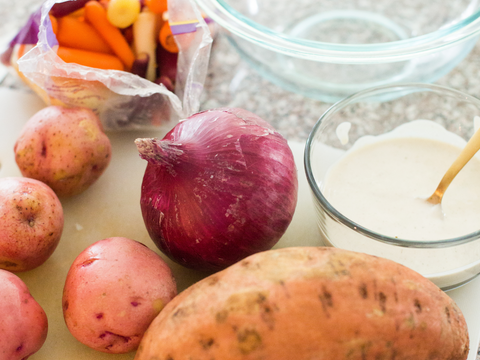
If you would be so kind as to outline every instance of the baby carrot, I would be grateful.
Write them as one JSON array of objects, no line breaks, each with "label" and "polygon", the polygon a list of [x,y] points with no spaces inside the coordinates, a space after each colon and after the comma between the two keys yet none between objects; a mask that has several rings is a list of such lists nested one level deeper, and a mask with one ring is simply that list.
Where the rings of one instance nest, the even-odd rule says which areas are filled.
[{"label": "baby carrot", "polygon": [[151,12],[156,13],[162,13],[166,11],[167,11],[167,0],[145,0],[145,4],[149,9]]},{"label": "baby carrot", "polygon": [[66,16],[72,17],[85,19],[84,18],[84,9],[83,7],[73,12]]},{"label": "baby carrot", "polygon": [[86,66],[94,68],[110,70],[124,70],[124,66],[118,57],[108,54],[77,49],[70,48],[62,46],[58,46],[57,55],[64,61],[68,63],[75,63]]},{"label": "baby carrot", "polygon": [[169,24],[167,20],[163,25],[160,31],[159,35],[159,39],[160,43],[164,49],[172,53],[178,53],[179,50],[176,43]]},{"label": "baby carrot", "polygon": [[17,59],[20,59],[26,52],[26,44],[19,44],[17,55]]},{"label": "baby carrot", "polygon": [[58,27],[58,23],[57,18],[53,17],[55,16],[49,15],[49,18],[52,26],[52,30],[54,34],[57,34]]},{"label": "baby carrot", "polygon": [[106,9],[108,9],[109,4],[110,0],[98,0],[99,3]]},{"label": "baby carrot", "polygon": [[112,49],[91,25],[82,19],[69,16],[66,16],[58,19],[58,25],[57,38],[59,45],[67,47],[74,48],[103,53],[113,54]]},{"label": "baby carrot", "polygon": [[120,30],[110,23],[107,17],[107,13],[103,6],[98,1],[92,0],[85,5],[85,18],[98,32],[109,45],[113,51],[124,64],[127,70],[130,70],[135,59],[133,52]]}]

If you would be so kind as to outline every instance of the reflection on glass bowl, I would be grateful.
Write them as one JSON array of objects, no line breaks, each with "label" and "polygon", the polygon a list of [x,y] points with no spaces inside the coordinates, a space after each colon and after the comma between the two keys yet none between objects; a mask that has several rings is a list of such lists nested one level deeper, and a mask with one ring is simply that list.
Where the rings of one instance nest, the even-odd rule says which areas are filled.
[{"label": "reflection on glass bowl", "polygon": [[[387,158],[386,162],[372,161],[353,176],[348,176],[343,171],[334,186],[327,189],[332,169],[338,169],[338,164],[353,161],[357,164],[365,164],[349,156],[359,149],[363,151],[371,144],[383,139],[413,139],[423,141],[429,148],[431,139],[438,140],[447,147],[454,143],[459,150],[469,140],[478,124],[480,113],[480,100],[459,91],[436,85],[412,83],[391,85],[363,90],[332,105],[320,118],[314,127],[307,141],[305,151],[305,169],[317,215],[317,221],[323,241],[327,245],[389,258],[415,270],[431,280],[444,290],[455,288],[480,275],[480,224],[476,223],[475,215],[480,208],[476,190],[453,199],[462,211],[472,211],[473,225],[465,234],[465,224],[451,232],[451,237],[445,232],[433,236],[439,223],[435,218],[430,227],[426,225],[433,206],[428,207],[425,200],[435,189],[444,173],[455,159],[445,161],[445,156],[440,156],[440,169],[422,197],[409,196],[418,190],[433,172],[421,173],[426,167],[425,156],[419,156],[420,151],[407,158],[408,151],[398,151]],[[407,178],[409,183],[413,177],[422,181],[412,181],[412,191],[402,197],[384,204],[387,208],[378,213],[378,200],[386,199],[400,187],[399,180]],[[397,153],[402,155],[402,162],[415,163],[417,158],[422,159],[423,163],[415,172],[401,171],[391,159],[398,158]],[[414,201],[424,201],[428,209],[415,219],[407,221],[400,220],[404,215],[406,219],[413,211],[409,204]],[[347,194],[345,203],[340,203],[330,196],[332,190],[341,195]],[[425,237],[418,223],[427,228],[429,238]],[[364,186],[369,174],[376,174],[373,179],[368,180],[370,185]],[[396,227],[395,234],[410,234],[396,237],[389,231]],[[439,158],[430,150],[428,157]],[[353,208],[359,209],[363,214],[351,212]],[[398,211],[398,204],[407,204]],[[450,213],[455,220],[458,212]],[[412,149],[411,143],[407,143],[406,149]],[[370,211],[374,218],[365,216]],[[463,224],[463,219],[452,225]],[[395,224],[386,230],[386,224]],[[465,186],[461,182],[456,188]],[[382,147],[382,152],[389,147]],[[382,198],[377,195],[380,190]]]},{"label": "reflection on glass bowl", "polygon": [[332,102],[365,88],[384,85],[394,82],[433,82],[450,71],[469,53],[477,41],[480,31],[480,4],[477,0],[437,1],[387,0],[378,1],[338,0],[300,0],[296,1],[280,0],[196,0],[202,9],[225,30],[230,41],[243,58],[264,76],[273,82],[289,90],[324,101]]}]

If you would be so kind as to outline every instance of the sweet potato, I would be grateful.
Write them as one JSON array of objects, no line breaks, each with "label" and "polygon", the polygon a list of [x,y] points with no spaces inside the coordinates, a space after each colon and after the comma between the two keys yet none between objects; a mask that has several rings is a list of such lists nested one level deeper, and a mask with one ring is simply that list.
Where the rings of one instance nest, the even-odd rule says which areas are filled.
[{"label": "sweet potato", "polygon": [[239,359],[286,360],[376,360],[380,359],[411,360],[467,359],[469,339],[465,319],[456,304],[434,284],[414,271],[389,260],[339,249],[303,247],[274,250],[253,255],[218,273],[211,275],[187,289],[170,302],[151,324],[140,345],[135,360],[235,360]]}]

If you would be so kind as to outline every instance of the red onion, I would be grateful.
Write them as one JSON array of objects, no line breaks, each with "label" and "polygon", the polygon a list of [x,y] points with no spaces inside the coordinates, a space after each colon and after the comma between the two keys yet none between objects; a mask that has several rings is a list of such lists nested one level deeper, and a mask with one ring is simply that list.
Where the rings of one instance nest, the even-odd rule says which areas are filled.
[{"label": "red onion", "polygon": [[284,233],[291,222],[297,202],[298,186],[296,168],[292,152],[285,139],[266,122],[254,114],[241,109],[222,108],[198,113],[180,122],[162,139],[137,139],[136,144],[142,158],[148,161],[142,185],[141,198],[141,208],[146,227],[152,239],[162,252],[173,260],[187,267],[202,270],[220,270],[254,253],[272,248]]}]

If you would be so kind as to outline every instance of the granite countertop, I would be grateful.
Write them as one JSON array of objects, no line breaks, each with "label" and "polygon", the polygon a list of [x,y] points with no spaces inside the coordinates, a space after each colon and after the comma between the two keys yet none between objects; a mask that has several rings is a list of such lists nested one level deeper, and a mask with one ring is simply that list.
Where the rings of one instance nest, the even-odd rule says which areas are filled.
[{"label": "granite countertop", "polygon": [[[201,100],[201,109],[206,109],[227,106],[244,108],[257,114],[269,122],[284,136],[289,140],[304,142],[307,138],[313,126],[324,111],[331,105],[320,101],[307,98],[284,90],[266,80],[248,66],[235,51],[224,36],[220,33],[213,44],[208,74]],[[441,79],[437,83],[480,97],[480,41],[468,56],[453,70]],[[0,38],[9,34],[24,22],[30,13],[39,6],[42,0],[0,0]],[[0,85],[30,91],[18,80],[8,75],[2,83],[2,70],[0,64]],[[480,360],[480,354],[476,359]]]},{"label": "granite countertop", "polygon": [[[331,105],[326,103],[286,91],[263,78],[246,64],[239,56],[224,37],[220,36],[214,42],[210,62],[210,66],[203,96],[202,108],[212,108],[222,106],[236,106],[244,108],[257,114],[269,122],[284,136],[290,140],[305,141],[317,120]],[[435,83],[465,92],[473,96],[480,97],[480,41],[469,54],[455,69]]]}]

